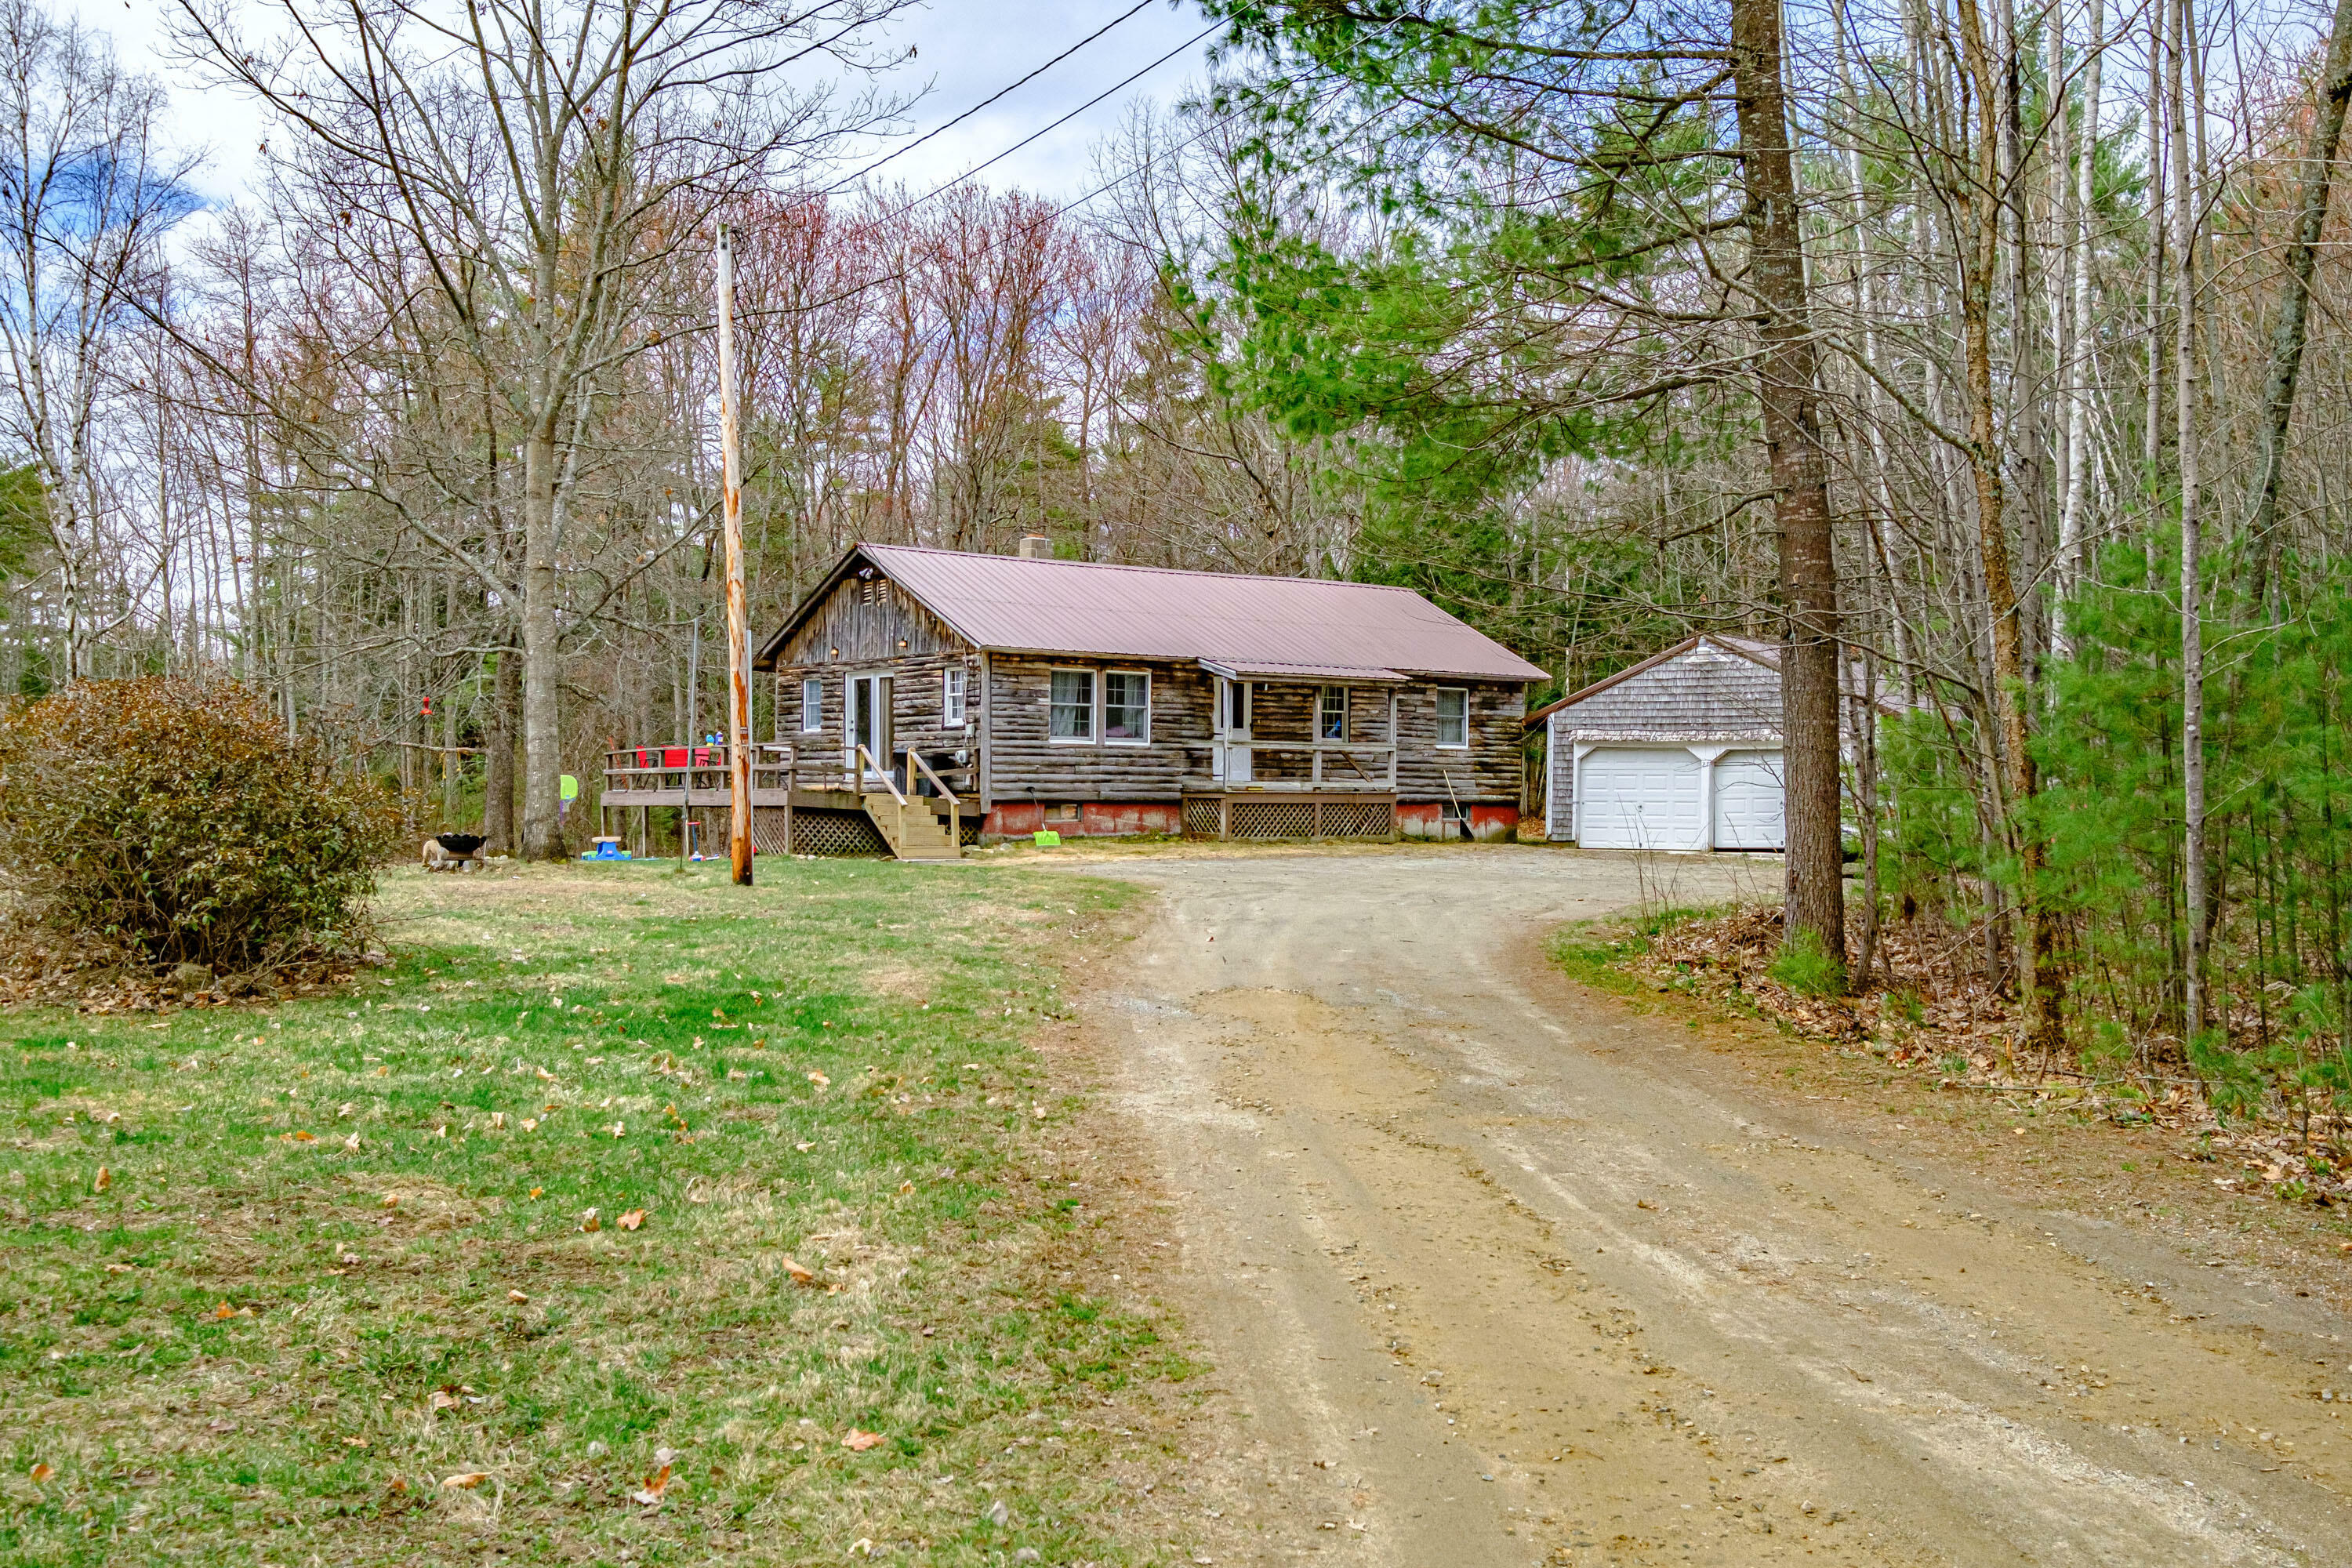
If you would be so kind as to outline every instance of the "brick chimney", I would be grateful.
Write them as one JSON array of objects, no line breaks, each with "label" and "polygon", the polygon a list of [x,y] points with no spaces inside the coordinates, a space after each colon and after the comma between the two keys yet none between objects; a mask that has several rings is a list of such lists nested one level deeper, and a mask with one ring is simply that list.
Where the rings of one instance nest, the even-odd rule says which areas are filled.
[{"label": "brick chimney", "polygon": [[1051,540],[1046,536],[1035,534],[1025,534],[1018,541],[1017,554],[1024,559],[1051,559],[1053,554]]}]

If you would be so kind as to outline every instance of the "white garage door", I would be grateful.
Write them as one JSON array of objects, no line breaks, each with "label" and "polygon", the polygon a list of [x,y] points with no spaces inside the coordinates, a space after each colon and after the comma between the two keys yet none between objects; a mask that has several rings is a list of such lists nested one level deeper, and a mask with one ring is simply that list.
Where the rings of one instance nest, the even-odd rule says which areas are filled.
[{"label": "white garage door", "polygon": [[1688,751],[1629,747],[1598,747],[1585,755],[1579,769],[1579,843],[1585,847],[1693,849],[1704,847],[1704,825],[1701,820],[1701,765]]},{"label": "white garage door", "polygon": [[1713,843],[1717,849],[1781,850],[1785,846],[1784,788],[1780,751],[1738,751],[1723,753],[1715,763]]}]

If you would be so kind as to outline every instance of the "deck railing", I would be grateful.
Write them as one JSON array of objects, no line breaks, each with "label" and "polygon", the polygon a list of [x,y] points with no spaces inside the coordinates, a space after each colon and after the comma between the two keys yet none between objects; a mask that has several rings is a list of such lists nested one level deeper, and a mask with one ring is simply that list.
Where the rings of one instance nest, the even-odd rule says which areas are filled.
[{"label": "deck railing", "polygon": [[[696,805],[710,795],[731,795],[731,749],[723,743],[618,748],[604,753],[604,793],[656,794],[670,797],[655,805],[686,804],[689,791]],[[755,742],[748,749],[753,798],[775,792],[804,791],[859,794],[881,768],[862,745],[858,754],[875,771],[859,779],[835,747],[802,749],[790,742]],[[935,770],[918,754],[913,763],[952,804],[961,801],[945,779],[959,778],[970,784],[973,768]],[[894,755],[892,773],[908,752]]]},{"label": "deck railing", "polygon": [[[1206,778],[1199,781],[1213,788],[1235,787],[1265,790],[1360,791],[1392,794],[1396,788],[1398,748],[1394,742],[1252,741],[1217,741],[1191,746],[1187,750],[1206,753],[1211,762]],[[1309,757],[1307,778],[1257,779],[1255,761],[1261,755],[1301,755]],[[1252,761],[1252,779],[1236,783],[1222,776],[1228,771],[1222,760],[1235,752],[1247,752]],[[1374,767],[1368,769],[1358,756],[1372,758]]]}]

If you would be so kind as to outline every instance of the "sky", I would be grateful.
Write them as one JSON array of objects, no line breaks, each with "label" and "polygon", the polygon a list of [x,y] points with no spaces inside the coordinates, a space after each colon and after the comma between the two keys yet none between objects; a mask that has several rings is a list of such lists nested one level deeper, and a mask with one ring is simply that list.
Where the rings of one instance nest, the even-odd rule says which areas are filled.
[{"label": "sky", "polygon": [[[1151,0],[1097,40],[989,108],[891,161],[880,174],[922,191],[947,183],[1174,51],[1174,57],[978,176],[991,184],[1066,200],[1093,187],[1093,147],[1115,129],[1139,97],[1170,102],[1205,78],[1207,41],[1184,47],[1209,24],[1192,0]],[[934,0],[897,18],[886,36],[914,49],[916,58],[890,79],[894,90],[925,93],[908,116],[908,141],[965,111],[1129,9],[1135,0]],[[125,63],[159,73],[172,90],[176,136],[211,150],[208,166],[195,184],[207,199],[226,202],[248,195],[257,176],[263,121],[248,102],[189,88],[161,56],[166,14],[177,14],[176,0],[52,0],[58,9],[110,34]],[[883,140],[856,149],[848,167],[859,168],[893,145]]]}]

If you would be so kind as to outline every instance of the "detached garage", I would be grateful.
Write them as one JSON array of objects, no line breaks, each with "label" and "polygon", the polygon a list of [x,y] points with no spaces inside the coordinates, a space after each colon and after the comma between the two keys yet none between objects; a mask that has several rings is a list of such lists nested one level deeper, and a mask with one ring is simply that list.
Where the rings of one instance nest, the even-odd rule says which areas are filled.
[{"label": "detached garage", "polygon": [[1551,840],[1594,847],[1669,850],[1781,850],[1785,844],[1780,737],[1781,699],[1777,645],[1754,639],[1701,635],[1533,712],[1528,723],[1543,722],[1548,733],[1547,835]]}]

